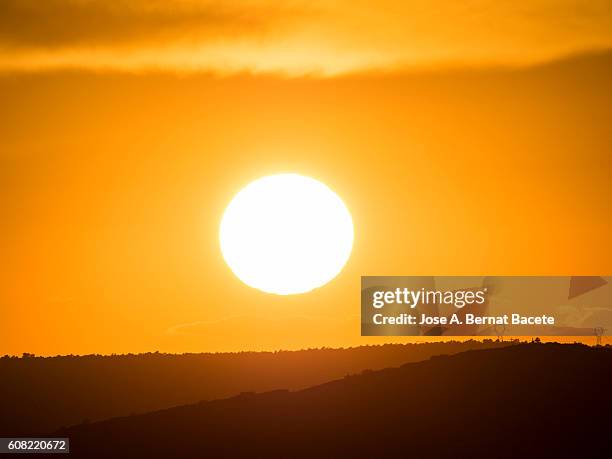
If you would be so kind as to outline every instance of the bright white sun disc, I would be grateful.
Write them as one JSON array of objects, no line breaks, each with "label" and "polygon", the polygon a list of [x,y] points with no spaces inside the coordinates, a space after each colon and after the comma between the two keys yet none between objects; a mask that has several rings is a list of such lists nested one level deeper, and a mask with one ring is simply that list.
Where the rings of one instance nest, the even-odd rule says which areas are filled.
[{"label": "bright white sun disc", "polygon": [[220,243],[223,256],[229,266],[238,278],[248,285],[266,292],[284,295],[308,292],[329,282],[340,272],[350,256],[354,235],[352,219],[348,209],[336,193],[319,181],[296,174],[279,174],[261,178],[251,183],[241,190],[229,204],[223,216],[220,227]]}]

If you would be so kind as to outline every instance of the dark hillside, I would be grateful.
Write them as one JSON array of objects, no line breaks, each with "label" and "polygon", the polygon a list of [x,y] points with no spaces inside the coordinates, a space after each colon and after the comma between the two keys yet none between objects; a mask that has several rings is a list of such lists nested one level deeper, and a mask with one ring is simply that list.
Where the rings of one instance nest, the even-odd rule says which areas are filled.
[{"label": "dark hillside", "polygon": [[467,352],[346,378],[296,392],[280,391],[258,394],[244,394],[234,398],[180,407],[138,416],[121,418],[71,428],[60,433],[70,437],[72,454],[79,457],[264,457],[268,458],[359,457],[566,457],[597,457],[609,449],[611,397],[612,349],[560,344],[525,344],[506,348]]},{"label": "dark hillside", "polygon": [[0,407],[0,435],[9,436],[30,435],[49,431],[83,422],[141,413],[207,400],[230,397],[245,391],[268,391],[276,389],[300,389],[335,379],[367,369],[379,369],[425,359],[437,354],[450,354],[467,350],[504,346],[509,343],[460,342],[372,346],[344,349],[317,349],[287,352],[258,352],[203,354],[151,354],[104,356],[84,356],[0,358],[0,392],[2,396]]}]

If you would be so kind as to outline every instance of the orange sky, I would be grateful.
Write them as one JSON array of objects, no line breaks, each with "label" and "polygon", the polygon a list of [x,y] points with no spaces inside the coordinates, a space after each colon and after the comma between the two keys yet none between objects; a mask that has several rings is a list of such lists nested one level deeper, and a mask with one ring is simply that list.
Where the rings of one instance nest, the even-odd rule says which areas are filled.
[{"label": "orange sky", "polygon": [[114,0],[3,0],[0,7],[0,69],[82,68],[138,70],[163,68],[178,71],[204,70],[224,73],[237,71],[274,72],[293,74],[331,74],[372,69],[385,70],[417,65],[482,64],[526,64],[550,60],[563,56],[612,46],[612,4],[607,0],[524,0],[509,2],[490,0],[247,0],[230,2],[222,0]]},{"label": "orange sky", "polygon": [[[0,8],[0,197],[3,211],[0,239],[3,264],[0,287],[0,354],[30,352],[38,354],[265,349],[353,345],[378,341],[359,337],[360,275],[608,275],[612,272],[610,183],[612,135],[612,53],[595,52],[547,63],[565,53],[609,47],[609,2],[565,2],[551,14],[549,1],[534,2],[505,19],[526,44],[552,29],[566,38],[549,42],[572,44],[552,51],[510,45],[506,35],[497,36],[486,20],[502,14],[486,2],[468,2],[458,17],[456,31],[462,51],[446,51],[437,19],[450,17],[449,2],[440,2],[440,9],[426,12],[426,2],[410,2],[423,20],[411,33],[432,39],[427,46],[404,30],[391,13],[370,17],[363,1],[364,33],[356,34],[355,11],[342,4],[310,14],[297,8],[279,8],[279,21],[289,14],[301,27],[272,24],[261,1],[247,3],[261,13],[237,14],[211,2],[205,11],[189,5],[173,15],[117,9],[101,17],[114,27],[115,40],[85,26],[91,10],[65,8],[74,28],[60,34],[54,28],[35,27],[38,14],[49,14],[8,1]],[[341,196],[352,212],[356,233],[353,255],[341,275],[328,285],[309,294],[286,297],[265,294],[242,285],[223,262],[218,245],[218,225],[225,206],[240,188],[259,176],[286,171],[298,172],[324,181]],[[224,48],[197,69],[166,57],[186,55],[183,32],[195,42]],[[299,40],[292,61],[268,60],[259,48],[284,41]],[[343,57],[351,49],[360,65],[334,66],[335,58],[314,59],[322,42]],[[149,30],[163,30],[182,51],[163,51],[157,41],[142,41]],[[11,31],[2,9],[33,26]],[[118,64],[102,68],[92,64],[101,52]],[[145,51],[155,57],[156,72],[139,60]],[[229,69],[272,70],[277,73],[227,73]],[[425,59],[407,60],[411,43]],[[54,70],[29,65],[37,60],[53,63]],[[239,42],[252,47],[245,55],[231,47]],[[388,33],[378,33],[377,21],[389,22]],[[309,60],[326,67],[318,75],[302,74],[317,70]],[[472,35],[466,25],[482,24]]]}]

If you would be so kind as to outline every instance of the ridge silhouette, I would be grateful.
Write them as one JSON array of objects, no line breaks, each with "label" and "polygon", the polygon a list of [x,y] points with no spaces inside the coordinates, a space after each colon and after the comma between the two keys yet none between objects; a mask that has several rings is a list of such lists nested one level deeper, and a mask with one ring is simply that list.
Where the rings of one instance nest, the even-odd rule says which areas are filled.
[{"label": "ridge silhouette", "polygon": [[235,458],[258,457],[277,458],[378,457],[569,457],[594,457],[609,449],[610,422],[608,416],[612,406],[609,383],[612,372],[612,347],[532,343],[493,349],[471,351],[378,371],[370,371],[294,392],[276,391],[258,394],[244,394],[228,399],[194,404],[141,415],[114,419],[60,430],[57,434],[70,437],[72,455],[76,457],[194,457]]},{"label": "ridge silhouette", "polygon": [[136,355],[36,357],[25,353],[23,358],[11,357],[0,358],[0,436],[28,436],[47,433],[64,426],[157,410],[207,400],[230,397],[239,393],[253,391],[261,392],[276,389],[299,389],[319,384],[367,369],[379,369],[425,359],[437,354],[509,345],[488,340],[484,343],[475,341],[371,346],[343,349],[313,349],[298,351],[223,353],[215,354],[186,354],[180,355],[153,353]]}]

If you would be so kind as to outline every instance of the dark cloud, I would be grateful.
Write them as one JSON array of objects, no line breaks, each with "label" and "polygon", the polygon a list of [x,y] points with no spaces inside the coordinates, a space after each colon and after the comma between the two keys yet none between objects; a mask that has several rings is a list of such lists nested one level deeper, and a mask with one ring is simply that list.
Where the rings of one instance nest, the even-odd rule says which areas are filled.
[{"label": "dark cloud", "polygon": [[247,36],[269,32],[271,26],[280,27],[275,18],[280,17],[285,21],[293,15],[289,9],[260,4],[241,4],[237,2],[167,2],[140,0],[107,1],[103,0],[1,0],[0,5],[0,44],[5,47],[48,48],[64,47],[122,45],[181,40],[200,40],[229,35]]}]

